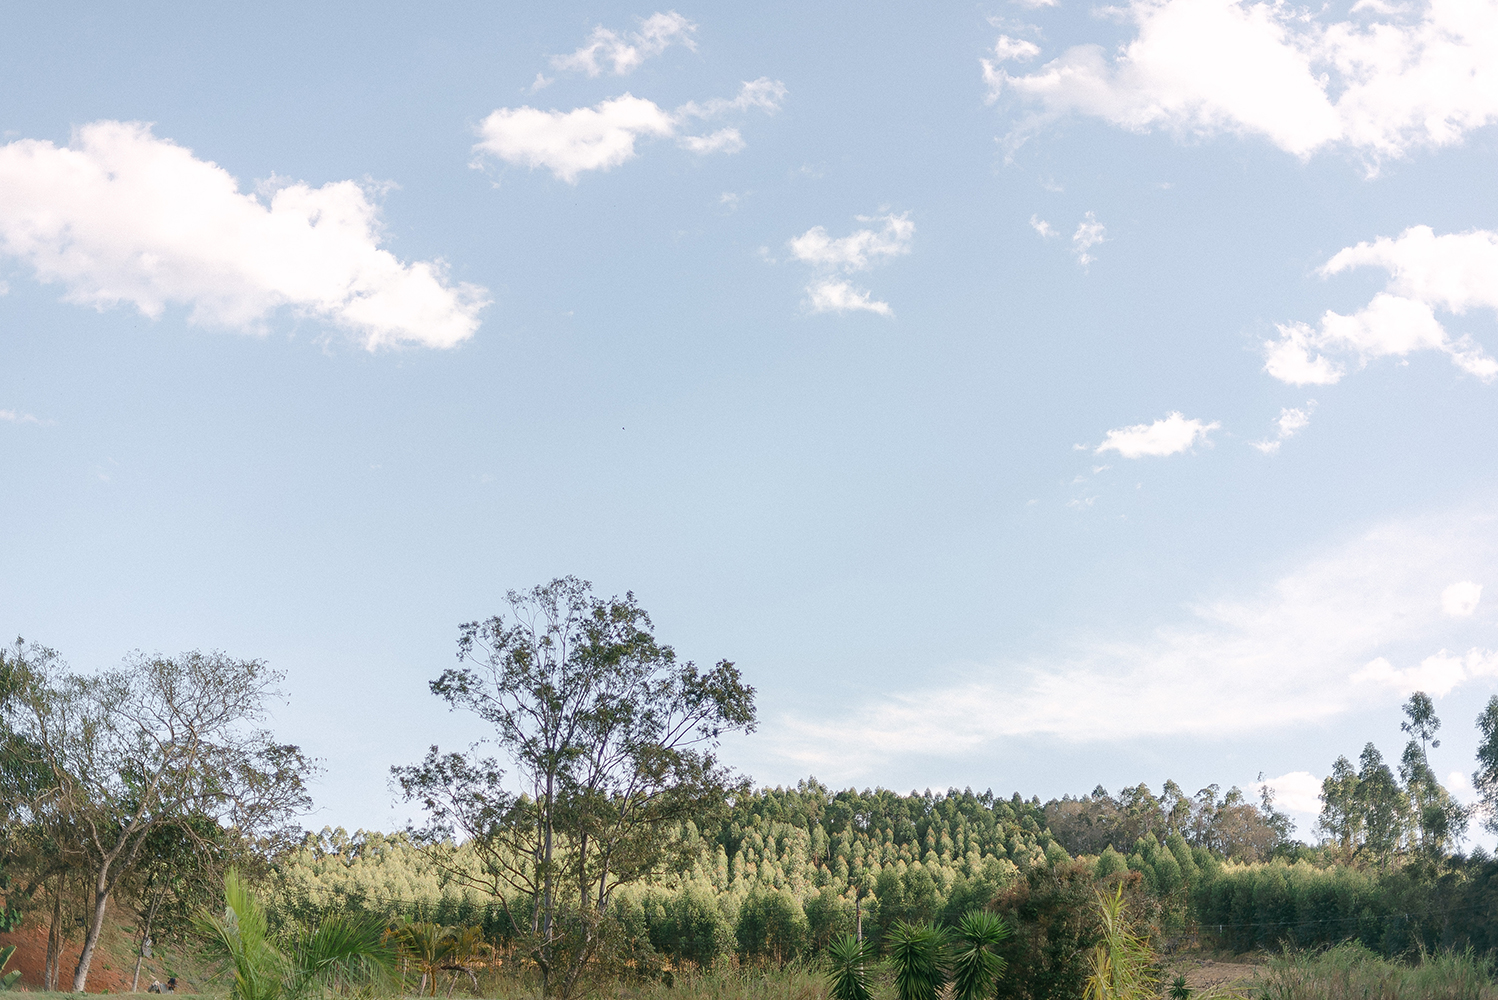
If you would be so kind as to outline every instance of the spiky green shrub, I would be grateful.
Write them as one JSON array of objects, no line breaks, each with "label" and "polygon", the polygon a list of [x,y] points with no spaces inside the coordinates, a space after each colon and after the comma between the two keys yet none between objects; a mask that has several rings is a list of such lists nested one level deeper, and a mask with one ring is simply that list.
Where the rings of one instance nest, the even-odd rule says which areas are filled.
[{"label": "spiky green shrub", "polygon": [[1101,928],[1101,939],[1089,955],[1090,974],[1084,992],[1085,1000],[1152,1000],[1156,995],[1156,978],[1152,972],[1153,954],[1147,940],[1133,932],[1129,927],[1123,890],[1120,884],[1112,895],[1097,893],[1096,911]]},{"label": "spiky green shrub", "polygon": [[954,1000],[985,1000],[994,994],[998,980],[1007,964],[998,949],[1010,935],[1010,928],[1000,915],[991,912],[974,909],[965,914],[957,927],[953,940],[953,952],[950,961]]},{"label": "spiky green shrub", "polygon": [[937,1000],[948,982],[947,946],[948,942],[948,930],[928,922],[916,925],[898,921],[891,930],[888,937],[890,963],[893,969],[898,1000]]},{"label": "spiky green shrub", "polygon": [[871,942],[861,942],[851,935],[844,935],[832,941],[827,950],[828,965],[827,972],[829,993],[834,1000],[872,1000],[870,981],[871,968],[876,959],[876,952]]},{"label": "spiky green shrub", "polygon": [[397,951],[385,938],[384,926],[367,916],[327,916],[313,929],[299,928],[280,941],[274,941],[268,931],[265,908],[232,868],[225,877],[225,907],[221,915],[203,911],[195,923],[206,941],[209,954],[224,961],[232,975],[231,1000],[298,1000],[328,991],[363,986],[388,987],[394,983]]}]

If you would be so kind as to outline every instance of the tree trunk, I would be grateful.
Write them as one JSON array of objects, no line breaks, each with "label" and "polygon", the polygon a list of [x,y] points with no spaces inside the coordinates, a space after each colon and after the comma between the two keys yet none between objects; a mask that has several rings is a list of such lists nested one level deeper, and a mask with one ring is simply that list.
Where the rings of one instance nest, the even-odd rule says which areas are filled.
[{"label": "tree trunk", "polygon": [[544,861],[543,884],[543,926],[541,944],[541,961],[537,962],[542,978],[542,996],[550,996],[551,949],[553,926],[553,874],[551,865],[553,853],[553,810],[555,801],[554,776],[548,773],[546,781],[546,791],[543,822]]},{"label": "tree trunk", "polygon": [[137,992],[146,943],[150,940],[150,932],[156,910],[161,897],[158,895],[152,902],[141,935],[135,967],[131,990],[132,993]]},{"label": "tree trunk", "polygon": [[100,872],[93,892],[94,898],[93,911],[73,979],[72,992],[85,993],[87,980],[93,955],[99,940],[107,910],[109,891],[110,887],[107,881],[108,868]]},{"label": "tree trunk", "polygon": [[61,941],[61,923],[62,897],[64,886],[64,875],[58,874],[54,897],[54,903],[51,921],[49,926],[47,950],[44,971],[44,990],[51,992],[56,990],[59,976]]}]

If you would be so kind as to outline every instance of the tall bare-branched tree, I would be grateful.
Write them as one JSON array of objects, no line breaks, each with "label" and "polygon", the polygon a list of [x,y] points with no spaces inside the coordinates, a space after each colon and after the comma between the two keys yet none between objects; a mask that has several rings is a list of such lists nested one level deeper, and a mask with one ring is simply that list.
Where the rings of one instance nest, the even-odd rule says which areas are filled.
[{"label": "tall bare-branched tree", "polygon": [[9,656],[17,683],[3,707],[8,729],[26,741],[29,765],[46,776],[34,795],[18,804],[25,820],[65,826],[77,838],[87,901],[86,932],[72,983],[73,992],[84,991],[112,893],[147,855],[146,846],[168,826],[190,840],[198,840],[204,822],[248,833],[274,833],[309,803],[304,781],[313,766],[297,747],[280,744],[260,724],[280,676],[257,660],[239,660],[217,652],[189,652],[176,657],[131,655],[119,669],[92,675],[71,672],[52,650],[18,643]]}]

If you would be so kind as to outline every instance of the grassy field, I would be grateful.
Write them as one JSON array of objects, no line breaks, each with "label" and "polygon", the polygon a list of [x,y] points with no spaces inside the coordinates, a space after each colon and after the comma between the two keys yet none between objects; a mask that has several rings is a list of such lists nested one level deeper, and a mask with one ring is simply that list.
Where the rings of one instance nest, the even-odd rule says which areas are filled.
[{"label": "grassy field", "polygon": [[[1161,985],[1161,996],[1176,972],[1196,970],[1190,978],[1197,1000],[1237,998],[1241,1000],[1498,1000],[1492,963],[1459,953],[1428,956],[1413,964],[1386,960],[1357,945],[1343,945],[1325,951],[1285,954],[1252,964],[1187,959],[1171,963]],[[735,967],[727,964],[708,971],[683,970],[662,981],[600,984],[586,996],[606,1000],[823,1000],[828,996],[818,964],[794,962],[781,969],[772,965]],[[530,976],[498,975],[482,980],[481,995],[490,1000],[538,1000],[539,986]],[[17,991],[25,1000],[78,1000],[76,993]],[[877,997],[895,996],[886,969],[874,991]],[[466,1000],[474,995],[466,983],[452,995]],[[180,994],[211,1000],[225,1000],[224,994]],[[447,982],[440,983],[437,997],[447,997]],[[388,1000],[421,1000],[410,994]]]},{"label": "grassy field", "polygon": [[1264,1000],[1498,1000],[1498,986],[1494,983],[1491,963],[1464,954],[1427,955],[1419,963],[1407,964],[1387,960],[1355,944],[1346,944],[1318,953],[1291,954],[1271,959],[1265,966],[1260,995]]}]

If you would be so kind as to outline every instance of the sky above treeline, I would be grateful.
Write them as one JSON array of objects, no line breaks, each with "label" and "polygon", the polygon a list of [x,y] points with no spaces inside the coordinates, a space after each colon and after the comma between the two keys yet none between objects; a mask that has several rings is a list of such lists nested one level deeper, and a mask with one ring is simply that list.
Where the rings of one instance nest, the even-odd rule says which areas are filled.
[{"label": "sky above treeline", "polygon": [[103,669],[131,650],[221,649],[286,672],[276,731],[324,760],[309,826],[395,827],[410,815],[387,788],[388,766],[482,737],[478,724],[445,711],[425,685],[454,660],[458,624],[500,611],[504,592],[574,573],[605,595],[633,592],[683,658],[735,661],[759,692],[760,730],[724,750],[755,781],[1065,794],[1145,783],[1271,785],[1309,837],[1321,776],[1371,739],[1397,760],[1401,702],[1420,688],[1446,723],[1432,764],[1467,799],[1478,713],[1498,680],[1498,329],[1498,1],[1341,0],[1319,7],[1217,0],[997,0],[981,4],[444,5],[19,5],[0,39],[0,617],[11,633],[55,647],[78,669]]}]

